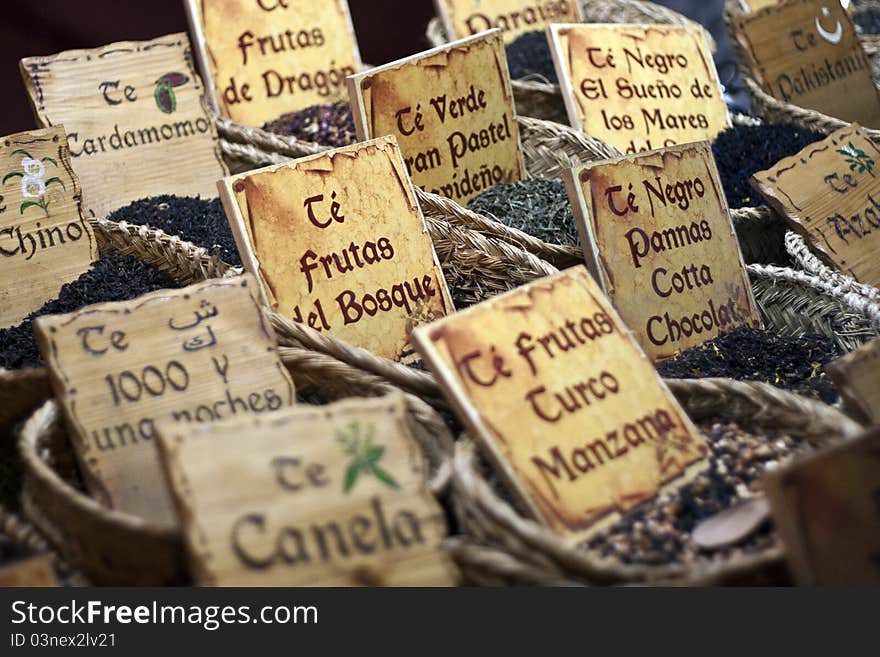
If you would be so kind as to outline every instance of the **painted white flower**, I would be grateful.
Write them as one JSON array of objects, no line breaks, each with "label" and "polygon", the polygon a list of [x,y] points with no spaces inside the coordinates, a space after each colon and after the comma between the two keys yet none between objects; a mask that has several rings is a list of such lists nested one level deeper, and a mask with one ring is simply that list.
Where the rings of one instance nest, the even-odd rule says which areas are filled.
[{"label": "painted white flower", "polygon": [[42,178],[45,173],[45,168],[43,163],[36,159],[26,157],[22,159],[22,169],[25,176],[36,178]]},{"label": "painted white flower", "polygon": [[41,178],[33,176],[23,176],[21,183],[22,196],[26,198],[40,198],[46,193],[46,187],[44,182]]}]

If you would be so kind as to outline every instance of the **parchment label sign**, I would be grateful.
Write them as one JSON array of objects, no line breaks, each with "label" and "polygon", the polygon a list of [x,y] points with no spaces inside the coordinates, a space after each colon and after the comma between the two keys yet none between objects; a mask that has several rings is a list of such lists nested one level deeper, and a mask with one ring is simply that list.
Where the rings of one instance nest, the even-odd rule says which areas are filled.
[{"label": "parchment label sign", "polygon": [[857,121],[871,128],[880,128],[880,97],[872,79],[870,62],[857,37],[851,18],[838,2],[831,0],[791,0],[780,5],[735,17],[732,22],[734,37],[744,50],[753,74],[765,91],[777,99],[848,121]]},{"label": "parchment label sign", "polygon": [[138,199],[164,194],[216,197],[215,181],[227,173],[221,155],[216,131],[206,112],[202,82],[194,70],[189,42],[185,33],[177,33],[144,42],[121,42],[90,50],[72,50],[49,56],[22,59],[20,67],[38,122],[43,126],[64,125],[67,131],[72,162],[84,190],[83,201],[86,210],[100,216]]},{"label": "parchment label sign", "polygon": [[576,267],[501,295],[414,332],[416,344],[462,417],[512,489],[532,515],[571,543],[578,543],[620,518],[620,514],[656,496],[664,488],[682,485],[705,466],[706,443],[656,373],[622,321],[584,267]]},{"label": "parchment label sign", "polygon": [[787,558],[797,582],[805,586],[880,586],[880,428],[876,428],[863,436],[794,463],[765,477],[764,484],[777,530],[785,545]]},{"label": "parchment label sign", "polygon": [[261,308],[255,279],[247,276],[209,281],[178,290],[161,290],[130,301],[92,305],[70,314],[45,316],[35,320],[35,330],[56,396],[60,399],[72,430],[73,444],[82,465],[88,488],[103,504],[166,525],[173,516],[170,496],[162,479],[155,443],[156,423],[164,418],[190,425],[274,411],[294,403],[294,385],[277,354],[275,335]]},{"label": "parchment label sign", "polygon": [[347,98],[345,78],[363,68],[346,0],[184,0],[200,61],[203,78],[212,82],[211,91],[215,105],[224,116],[247,125],[260,125],[285,113]]},{"label": "parchment label sign", "polygon": [[505,43],[510,43],[524,33],[543,29],[548,24],[552,22],[569,23],[582,21],[582,14],[578,0],[435,0],[436,11],[441,18],[447,34],[454,38],[465,38],[495,28],[501,29]]},{"label": "parchment label sign", "polygon": [[730,123],[711,52],[703,30],[699,26],[566,24],[547,27],[556,69],[571,125],[628,153],[632,153],[713,138]]},{"label": "parchment label sign", "polygon": [[847,410],[860,414],[871,424],[880,425],[880,339],[875,339],[860,348],[827,364],[825,369],[848,406]]},{"label": "parchment label sign", "polygon": [[782,160],[769,170],[756,173],[752,179],[752,184],[772,207],[780,213],[823,259],[862,282],[874,286],[880,285],[880,157],[880,151],[861,127],[855,124],[833,133],[823,141],[814,143],[795,155]]},{"label": "parchment label sign", "polygon": [[[160,426],[160,452],[179,512],[196,584],[217,586],[318,586],[389,585],[428,586],[456,584],[457,571],[439,545],[448,533],[443,511],[427,489],[425,459],[408,426],[405,403],[400,395],[373,400],[349,400],[321,407],[302,406],[263,418],[253,418],[197,427]],[[247,449],[242,449],[241,437],[249,436]]]},{"label": "parchment label sign", "polygon": [[446,315],[454,308],[401,155],[393,136],[355,145],[225,179],[219,184],[226,211],[247,269],[260,277],[265,300],[271,309],[318,330],[330,333],[385,358],[408,361],[415,358],[408,337],[415,326]]},{"label": "parchment label sign", "polygon": [[495,29],[348,78],[349,90],[359,140],[392,134],[396,136],[413,182],[424,190],[450,198],[463,205],[472,197],[498,183],[516,182],[525,175],[503,42],[499,30]]},{"label": "parchment label sign", "polygon": [[98,254],[94,231],[83,215],[79,182],[71,166],[64,127],[18,133],[0,139],[0,280],[4,281],[0,294],[0,329],[19,324],[31,313],[56,297],[62,286],[88,270]]},{"label": "parchment label sign", "polygon": [[760,320],[719,179],[710,144],[704,142],[601,162],[567,172],[566,179],[588,266],[648,355],[657,362],[743,324],[760,328]]}]

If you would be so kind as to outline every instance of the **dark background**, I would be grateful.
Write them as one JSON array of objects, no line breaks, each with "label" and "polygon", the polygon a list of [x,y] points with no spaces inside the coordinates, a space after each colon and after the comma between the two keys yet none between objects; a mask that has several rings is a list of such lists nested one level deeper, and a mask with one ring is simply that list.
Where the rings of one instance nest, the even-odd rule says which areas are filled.
[{"label": "dark background", "polygon": [[[122,40],[144,40],[188,29],[182,0],[38,0],[31,2],[16,0],[2,0],[3,16],[0,20],[0,88],[5,99],[0,115],[0,136],[37,127],[18,69],[18,61],[26,56],[47,55],[74,48],[91,48]],[[424,36],[426,25],[434,13],[432,0],[348,0],[363,60],[367,64],[378,65],[416,53],[430,47]]]}]

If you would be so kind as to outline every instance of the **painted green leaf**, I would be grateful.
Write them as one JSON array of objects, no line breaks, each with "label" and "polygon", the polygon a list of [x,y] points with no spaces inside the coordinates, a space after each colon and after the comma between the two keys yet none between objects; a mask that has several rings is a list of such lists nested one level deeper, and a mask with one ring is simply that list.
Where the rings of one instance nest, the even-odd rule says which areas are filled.
[{"label": "painted green leaf", "polygon": [[154,97],[158,108],[164,113],[169,114],[173,113],[176,109],[176,98],[172,88],[169,84],[158,84],[154,93]]},{"label": "painted green leaf", "polygon": [[56,160],[48,156],[41,158],[41,162],[49,162],[55,166],[57,167],[58,165]]},{"label": "painted green leaf", "polygon": [[366,449],[365,454],[365,458],[368,463],[376,463],[381,458],[384,453],[385,449],[383,446],[371,446]]},{"label": "painted green leaf", "polygon": [[21,204],[20,209],[20,214],[23,214],[25,210],[32,206],[41,207],[43,206],[38,202],[30,201],[26,201]]},{"label": "painted green leaf", "polygon": [[33,159],[31,155],[26,150],[22,149],[17,149],[10,154],[12,155],[21,154],[28,158],[29,158]]},{"label": "painted green leaf", "polygon": [[23,177],[23,173],[17,172],[10,172],[3,177],[2,182],[3,183],[4,183],[11,178],[18,177]]},{"label": "painted green leaf", "polygon": [[375,477],[393,489],[398,489],[399,487],[398,483],[394,480],[392,476],[382,469],[375,463],[371,463],[370,468]]},{"label": "painted green leaf", "polygon": [[344,480],[344,492],[347,493],[353,488],[361,469],[361,465],[357,460],[356,462],[351,463],[347,469]]},{"label": "painted green leaf", "polygon": [[64,183],[60,178],[56,177],[52,177],[45,181],[45,186],[48,188],[51,184],[55,183],[60,184],[66,191],[66,187]]}]

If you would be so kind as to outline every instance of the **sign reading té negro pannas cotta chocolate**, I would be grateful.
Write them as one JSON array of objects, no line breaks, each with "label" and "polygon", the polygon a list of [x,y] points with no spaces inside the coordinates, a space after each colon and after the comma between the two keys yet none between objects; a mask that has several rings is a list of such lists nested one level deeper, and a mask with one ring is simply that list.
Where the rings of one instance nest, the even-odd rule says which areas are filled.
[{"label": "sign reading t\u00e9 negro pannas cotta chocolate", "polygon": [[550,22],[580,22],[582,14],[579,0],[435,0],[435,5],[447,34],[452,38],[465,38],[495,28],[501,29],[505,43],[510,43],[523,33],[541,30]]},{"label": "sign reading t\u00e9 negro pannas cotta chocolate", "polygon": [[770,205],[786,218],[793,228],[804,235],[810,246],[824,259],[861,282],[880,287],[880,165],[880,151],[867,132],[854,123],[807,147],[796,155],[783,159],[770,169],[753,175],[753,184]]},{"label": "sign reading t\u00e9 negro pannas cotta chocolate", "polygon": [[706,445],[586,269],[580,266],[526,285],[415,331],[415,343],[464,420],[526,509],[565,539],[575,544],[619,519],[621,514],[656,496],[661,489],[682,484],[705,465]]},{"label": "sign reading t\u00e9 negro pannas cotta chocolate", "polygon": [[85,219],[82,209],[79,182],[71,166],[66,135],[62,126],[53,128],[19,133],[0,139],[0,281],[4,282],[0,291],[0,329],[16,325],[57,295],[63,285],[75,279],[88,270],[99,253],[93,229]]},{"label": "sign reading t\u00e9 negro pannas cotta chocolate", "polygon": [[550,25],[547,30],[562,91],[571,124],[586,134],[604,140],[627,154],[713,138],[730,123],[714,63],[703,29],[696,25],[681,26],[661,25],[567,25]]},{"label": "sign reading t\u00e9 negro pannas cotta chocolate", "polygon": [[224,116],[247,125],[260,125],[285,113],[346,98],[346,77],[361,69],[360,57],[346,0],[185,0],[204,79],[213,83],[211,90],[215,104]]},{"label": "sign reading t\u00e9 negro pannas cotta chocolate", "polygon": [[96,304],[65,315],[50,315],[35,319],[35,331],[55,392],[64,409],[89,490],[103,504],[167,526],[173,516],[170,496],[163,482],[154,443],[157,422],[166,419],[190,425],[273,411],[294,403],[294,385],[277,354],[275,335],[261,308],[255,279],[247,275],[235,278],[210,280],[183,289],[158,291],[130,301]]},{"label": "sign reading t\u00e9 negro pannas cotta chocolate", "polygon": [[401,155],[393,137],[386,137],[224,179],[219,185],[223,202],[246,268],[259,277],[269,308],[315,329],[327,332],[388,359],[410,361],[415,356],[408,339],[414,327],[453,311],[451,299]]},{"label": "sign reading t\u00e9 negro pannas cotta chocolate", "polygon": [[765,91],[777,99],[848,121],[857,121],[871,128],[880,128],[880,95],[872,80],[871,63],[860,43],[851,18],[838,2],[831,0],[790,0],[776,6],[735,17],[732,22],[734,35],[753,74]]},{"label": "sign reading t\u00e9 negro pannas cotta chocolate", "polygon": [[176,503],[196,583],[214,586],[430,586],[455,584],[459,576],[449,557],[439,547],[448,532],[444,513],[428,489],[425,459],[408,422],[406,404],[400,395],[372,400],[354,399],[323,406],[303,406],[266,417],[225,422],[207,426],[160,426],[159,448]]},{"label": "sign reading t\u00e9 negro pannas cotta chocolate", "polygon": [[43,57],[21,59],[21,72],[38,121],[43,126],[64,125],[68,135],[72,163],[82,185],[84,210],[102,216],[135,200],[163,194],[216,197],[215,181],[226,173],[213,123],[206,112],[202,82],[193,67],[192,54],[186,33],[178,33],[143,42],[121,42],[90,50],[74,50]]},{"label": "sign reading t\u00e9 negro pannas cotta chocolate", "polygon": [[592,164],[567,172],[566,178],[588,266],[648,355],[658,362],[740,325],[762,326],[718,176],[710,144],[703,142]]},{"label": "sign reading t\u00e9 negro pannas cotta chocolate", "polygon": [[424,190],[450,198],[461,204],[495,184],[515,182],[525,175],[503,42],[499,30],[495,29],[349,78],[349,88],[358,136],[362,140],[391,134],[396,136],[413,182]]}]

